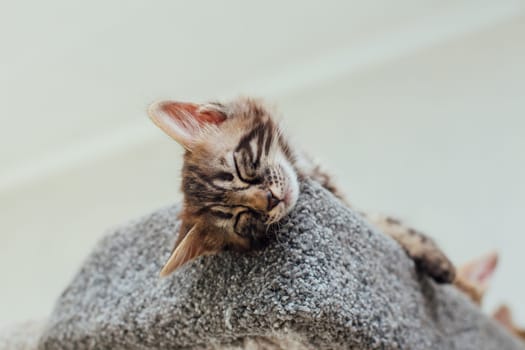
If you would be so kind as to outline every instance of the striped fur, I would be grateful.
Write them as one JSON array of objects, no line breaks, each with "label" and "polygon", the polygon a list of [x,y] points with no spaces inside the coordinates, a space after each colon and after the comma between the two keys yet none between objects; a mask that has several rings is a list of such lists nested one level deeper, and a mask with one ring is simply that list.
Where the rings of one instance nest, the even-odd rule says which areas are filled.
[{"label": "striped fur", "polygon": [[[182,172],[182,191],[184,195],[184,203],[181,216],[182,224],[174,250],[161,274],[166,275],[188,261],[200,255],[211,254],[227,249],[248,250],[263,247],[269,238],[267,233],[270,226],[278,222],[292,209],[296,202],[299,190],[298,181],[302,178],[312,178],[344,201],[343,197],[328,175],[301,153],[291,148],[274,118],[275,113],[259,100],[248,98],[239,98],[225,104],[213,103],[202,105],[169,101],[158,103],[152,106],[149,113],[154,122],[170,136],[181,144],[186,150]],[[384,217],[372,217],[364,214],[373,224],[396,240],[414,260],[418,267],[439,282],[452,282],[455,277],[455,268],[434,242],[419,232],[404,226],[399,221]]]}]

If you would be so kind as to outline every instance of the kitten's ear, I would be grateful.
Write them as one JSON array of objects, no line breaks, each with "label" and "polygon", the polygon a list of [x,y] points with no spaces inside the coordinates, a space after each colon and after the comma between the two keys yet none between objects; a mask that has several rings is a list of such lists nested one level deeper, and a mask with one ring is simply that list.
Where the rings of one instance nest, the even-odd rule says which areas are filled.
[{"label": "kitten's ear", "polygon": [[170,274],[184,264],[200,256],[205,255],[213,254],[219,251],[220,247],[210,247],[205,238],[205,233],[199,230],[198,225],[196,225],[191,228],[180,242],[176,245],[169,258],[161,270],[160,276],[164,277]]},{"label": "kitten's ear", "polygon": [[193,142],[207,126],[220,124],[226,119],[226,115],[217,106],[210,104],[199,104],[171,101],[163,101],[152,104],[148,110],[148,114],[154,123],[167,134],[178,142],[187,149],[190,149]]},{"label": "kitten's ear", "polygon": [[513,325],[513,321],[511,312],[508,306],[504,305],[500,305],[497,309],[493,314],[492,317],[503,325],[510,329],[512,329]]},{"label": "kitten's ear", "polygon": [[474,285],[483,293],[487,289],[489,281],[493,274],[497,266],[498,260],[498,255],[495,251],[475,259],[465,264],[458,268],[458,276],[466,280]]}]

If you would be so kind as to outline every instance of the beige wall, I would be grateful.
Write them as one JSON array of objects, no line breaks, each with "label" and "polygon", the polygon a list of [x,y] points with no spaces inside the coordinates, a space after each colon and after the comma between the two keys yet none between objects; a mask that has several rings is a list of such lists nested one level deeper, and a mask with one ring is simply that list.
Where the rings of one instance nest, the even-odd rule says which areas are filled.
[{"label": "beige wall", "polygon": [[241,1],[209,2],[205,9],[181,1],[90,2],[76,8],[70,2],[54,0],[25,9],[23,4],[9,4],[0,13],[0,39],[3,44],[0,66],[0,263],[0,324],[47,315],[52,303],[104,230],[178,199],[180,148],[151,126],[143,111],[151,101],[160,98],[204,99],[254,93],[278,104],[290,134],[332,171],[357,207],[397,215],[436,237],[457,263],[495,248],[503,258],[487,301],[487,309],[504,300],[515,306],[518,318],[525,324],[525,284],[523,277],[525,235],[522,223],[525,198],[525,102],[525,14],[522,1],[396,1],[357,2],[353,1],[329,1],[317,6],[272,1],[253,9]]}]

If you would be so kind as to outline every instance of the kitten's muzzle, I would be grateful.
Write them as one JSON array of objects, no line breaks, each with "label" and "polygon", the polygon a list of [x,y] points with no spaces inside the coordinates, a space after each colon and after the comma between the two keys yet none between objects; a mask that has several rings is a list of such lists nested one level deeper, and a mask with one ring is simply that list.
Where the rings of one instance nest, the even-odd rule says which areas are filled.
[{"label": "kitten's muzzle", "polygon": [[267,196],[268,203],[267,208],[268,213],[270,211],[274,208],[281,203],[282,200],[274,195],[272,191],[268,191]]},{"label": "kitten's muzzle", "polygon": [[276,196],[274,191],[267,187],[259,187],[251,186],[251,187],[238,194],[234,201],[236,201],[240,206],[248,207],[261,214],[265,215],[273,211],[277,210],[280,203],[284,203],[280,197]]}]

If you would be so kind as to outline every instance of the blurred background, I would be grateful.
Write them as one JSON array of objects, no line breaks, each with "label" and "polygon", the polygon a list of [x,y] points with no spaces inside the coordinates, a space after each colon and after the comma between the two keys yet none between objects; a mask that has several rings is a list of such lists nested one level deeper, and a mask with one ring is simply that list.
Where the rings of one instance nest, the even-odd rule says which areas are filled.
[{"label": "blurred background", "polygon": [[330,1],[314,2],[269,0],[257,3],[238,0],[220,1],[80,1],[50,0],[43,2],[0,2],[0,13],[0,326],[15,321],[46,317],[55,300],[105,230],[179,199],[181,148],[150,123],[144,110],[155,100],[169,98],[194,101],[227,98],[240,94],[261,96],[278,106],[291,135],[334,174],[355,207],[397,216],[435,237],[457,264],[494,249],[501,253],[501,264],[490,289],[485,307],[488,311],[501,302],[509,302],[520,322],[525,325],[525,279],[522,272],[525,265],[525,8],[523,0],[418,0]]}]

